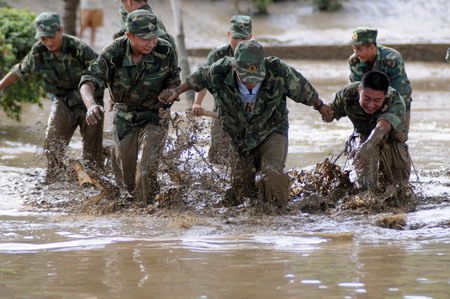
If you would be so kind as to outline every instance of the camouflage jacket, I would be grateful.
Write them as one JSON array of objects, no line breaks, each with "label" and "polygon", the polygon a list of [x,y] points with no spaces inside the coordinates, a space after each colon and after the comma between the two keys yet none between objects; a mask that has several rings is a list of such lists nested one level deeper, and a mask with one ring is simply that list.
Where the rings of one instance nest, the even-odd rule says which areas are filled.
[{"label": "camouflage jacket", "polygon": [[405,119],[406,107],[404,101],[398,92],[394,88],[389,88],[384,104],[378,111],[373,114],[367,114],[359,104],[359,94],[358,89],[360,82],[356,82],[349,84],[343,89],[339,91],[335,94],[335,99],[330,104],[331,107],[334,113],[334,117],[338,120],[347,115],[353,124],[355,131],[367,137],[375,127],[378,121],[382,119],[388,121],[392,126],[392,130],[395,131]]},{"label": "camouflage jacket", "polygon": [[395,89],[398,90],[405,101],[407,109],[409,110],[411,99],[412,88],[406,73],[403,59],[400,53],[394,49],[382,46],[377,46],[377,53],[373,69],[369,69],[367,63],[360,61],[354,54],[350,56],[349,60],[350,70],[350,81],[353,82],[361,81],[364,74],[372,70],[376,70],[385,73],[388,77],[390,86]]},{"label": "camouflage jacket", "polygon": [[218,119],[224,130],[232,138],[232,145],[239,155],[243,157],[250,155],[254,149],[263,143],[266,138],[275,133],[288,135],[288,123],[287,96],[296,102],[311,106],[318,100],[318,94],[314,88],[301,74],[278,58],[270,57],[265,57],[266,78],[260,87],[253,112],[253,116],[249,117],[244,110],[244,105],[241,100],[236,73],[232,67],[230,57],[224,57],[211,66],[200,68],[195,72],[187,77],[187,81],[192,89],[198,91],[207,88],[214,97],[217,104]]},{"label": "camouflage jacket", "polygon": [[[157,24],[158,28],[165,32],[166,34],[159,37],[167,41],[171,44],[173,48],[175,53],[176,53],[176,45],[174,37],[172,35],[168,34],[165,26],[158,16],[157,17]],[[114,34],[113,37],[115,39],[124,36],[127,31],[125,25],[124,27]],[[121,16],[121,22],[122,24],[126,24],[127,13],[122,13],[119,9],[119,12]],[[140,8],[139,9],[147,10],[153,14],[154,14],[152,7],[148,4],[146,4]]]},{"label": "camouflage jacket", "polygon": [[230,44],[227,44],[229,43],[219,46],[216,47],[211,50],[206,59],[205,66],[209,66],[213,64],[225,56],[232,57],[234,56],[234,54]]},{"label": "camouflage jacket", "polygon": [[[180,84],[179,68],[178,68],[172,46],[165,40],[159,38],[156,46],[151,53],[144,55],[141,62],[137,65],[133,61],[130,42],[126,36],[115,40],[106,46],[96,61],[93,63],[82,77],[80,82],[80,86],[86,82],[92,82],[96,88],[102,88],[106,86],[109,88],[112,101],[119,104],[115,106],[116,117],[120,117],[128,121],[133,122],[137,125],[142,126],[149,122],[155,125],[160,125],[159,109],[171,107],[158,101],[157,97],[162,90]],[[129,131],[118,134],[122,137]]]},{"label": "camouflage jacket", "polygon": [[[70,107],[84,105],[78,87],[79,81],[84,71],[94,62],[98,55],[89,46],[79,39],[69,35],[63,34],[63,44],[58,58],[51,52],[46,47],[41,41],[37,42],[19,64],[15,65],[12,69],[12,72],[19,77],[22,78],[32,73],[37,73],[44,79],[47,91],[55,95],[58,100],[65,101]],[[103,89],[99,89],[96,93],[96,99],[99,104],[103,104]]]}]

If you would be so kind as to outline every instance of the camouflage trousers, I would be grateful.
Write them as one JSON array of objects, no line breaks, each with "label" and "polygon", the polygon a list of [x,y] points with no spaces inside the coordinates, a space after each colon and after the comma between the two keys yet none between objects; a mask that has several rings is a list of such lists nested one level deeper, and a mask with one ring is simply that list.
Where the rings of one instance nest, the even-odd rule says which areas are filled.
[{"label": "camouflage trousers", "polygon": [[135,198],[137,202],[146,203],[152,203],[156,195],[159,194],[160,188],[157,179],[157,174],[159,163],[159,159],[162,152],[167,134],[167,128],[157,126],[149,123],[132,131],[119,141],[115,141],[113,153],[112,157],[113,161],[113,169],[117,181],[120,186],[125,189]]},{"label": "camouflage trousers", "polygon": [[44,149],[48,164],[47,169],[47,178],[52,179],[57,178],[60,173],[65,170],[65,165],[64,161],[67,148],[72,137],[77,127],[79,127],[82,138],[82,158],[87,167],[96,168],[102,168],[103,164],[103,150],[102,146],[103,138],[103,120],[95,125],[88,125],[86,121],[86,109],[84,105],[78,105],[70,108],[65,102],[59,100],[55,100],[52,105],[47,128]]},{"label": "camouflage trousers", "polygon": [[269,203],[279,207],[283,207],[287,204],[289,195],[289,177],[284,171],[288,147],[288,137],[281,134],[273,134],[266,139],[260,146],[258,146],[250,156],[245,158],[237,157],[233,160],[231,180],[232,190],[238,204],[243,201],[243,197],[258,198],[265,203]]},{"label": "camouflage trousers", "polygon": [[208,154],[208,158],[211,163],[225,165],[229,162],[233,154],[232,149],[230,145],[231,143],[231,139],[228,135],[222,128],[220,124],[217,119],[213,119],[211,126],[211,143]]},{"label": "camouflage trousers", "polygon": [[[370,153],[365,165],[363,169],[356,171],[357,185],[359,188],[372,189],[378,187],[380,180],[385,184],[392,184],[400,186],[405,186],[409,183],[409,179],[411,171],[412,161],[408,149],[408,145],[404,142],[397,141],[387,135],[382,140],[378,145],[374,147]],[[350,138],[350,150],[352,151],[368,138],[355,133]]]}]

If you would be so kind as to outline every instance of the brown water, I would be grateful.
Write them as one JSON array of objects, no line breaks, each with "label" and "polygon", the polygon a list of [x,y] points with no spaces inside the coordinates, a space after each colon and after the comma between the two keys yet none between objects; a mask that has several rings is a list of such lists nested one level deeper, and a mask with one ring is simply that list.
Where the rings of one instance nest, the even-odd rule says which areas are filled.
[{"label": "brown water", "polygon": [[[36,194],[45,194],[46,189],[35,188],[44,173],[45,162],[41,155],[45,124],[49,113],[50,101],[45,100],[44,109],[27,105],[21,124],[0,116],[0,298],[7,298],[341,298],[450,298],[450,168],[447,161],[450,156],[450,66],[443,63],[407,63],[406,69],[414,88],[410,139],[408,143],[414,163],[420,176],[420,183],[413,174],[411,180],[421,199],[417,211],[406,214],[407,223],[403,230],[386,229],[375,225],[377,220],[390,214],[374,214],[361,211],[337,211],[327,214],[292,213],[280,216],[267,216],[250,213],[242,209],[232,210],[199,206],[197,210],[186,212],[180,207],[160,214],[143,216],[110,215],[98,216],[64,212],[64,209],[36,210],[22,204]],[[268,18],[256,17],[255,35],[262,40],[289,42],[340,41],[346,38],[353,27],[365,23],[379,25],[377,20],[386,14],[380,33],[387,41],[438,41],[450,39],[448,28],[448,1],[352,1],[345,1],[346,8],[341,15],[311,13],[309,6],[292,2],[271,6],[272,14]],[[308,167],[340,152],[344,141],[352,131],[350,121],[344,120],[330,124],[322,123],[317,112],[308,107],[289,102],[290,118],[289,154],[287,169]],[[188,47],[211,46],[227,40],[223,31],[231,14],[231,1],[202,1],[184,0]],[[347,84],[348,68],[346,61],[288,61],[315,85],[324,100],[331,100],[334,92]],[[13,4],[21,8],[29,5],[35,11],[47,10],[50,4],[53,10],[61,11],[61,1],[34,1],[16,0]],[[69,185],[49,190],[49,198],[58,195],[60,199],[80,197],[80,188]],[[116,28],[116,18],[108,17],[109,25],[100,32],[99,44],[105,44]],[[170,26],[169,1],[152,1],[155,9],[164,16],[166,25]],[[75,157],[80,153],[81,139],[78,132],[71,143],[71,155]],[[208,26],[201,25],[197,16],[216,13]],[[117,2],[104,1],[110,16],[115,16]],[[174,111],[183,111],[190,106],[183,101],[174,105]],[[192,70],[202,64],[204,59],[191,58]],[[366,10],[355,2],[369,4],[371,10]],[[394,31],[388,29],[400,23],[406,25]],[[211,108],[212,102],[209,96],[204,105]],[[109,113],[105,130],[111,129]],[[401,7],[404,13],[395,15]]]},{"label": "brown water", "polygon": [[[182,298],[314,297],[333,298],[448,298],[450,291],[450,232],[449,169],[447,165],[449,154],[449,123],[448,118],[450,70],[446,64],[410,63],[407,68],[414,87],[410,148],[421,182],[413,184],[423,200],[416,212],[406,214],[407,224],[404,230],[393,230],[375,226],[376,220],[389,214],[365,214],[361,212],[343,211],[329,215],[299,213],[280,216],[266,216],[236,211],[201,209],[186,213],[179,209],[156,216],[127,216],[121,215],[95,216],[35,211],[21,204],[42,175],[44,163],[39,153],[43,135],[42,125],[35,125],[36,120],[46,123],[49,101],[43,110],[33,107],[26,107],[24,121],[20,124],[2,119],[0,130],[0,179],[1,183],[0,222],[0,294],[5,298],[22,297],[91,298],[121,297]],[[290,102],[290,152],[287,167],[301,168],[315,164],[327,156],[341,152],[343,140],[351,133],[351,125],[347,120],[325,125],[311,108]],[[345,84],[345,62],[288,61],[309,78],[325,99],[330,100],[334,91]],[[71,145],[72,154],[76,156],[81,148],[80,136],[76,135]],[[58,190],[60,197],[72,197],[76,189]],[[184,111],[188,105],[182,101],[174,106],[174,110]],[[212,105],[209,97],[205,105]],[[194,65],[201,60],[192,59]]]}]

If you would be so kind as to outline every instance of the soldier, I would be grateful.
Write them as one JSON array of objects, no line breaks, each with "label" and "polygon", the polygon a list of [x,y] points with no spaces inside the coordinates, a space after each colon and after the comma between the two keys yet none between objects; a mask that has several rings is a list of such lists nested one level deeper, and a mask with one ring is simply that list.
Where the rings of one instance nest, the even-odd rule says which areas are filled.
[{"label": "soldier", "polygon": [[[229,41],[227,44],[213,48],[208,55],[206,61],[205,66],[209,66],[225,56],[234,57],[234,51],[238,43],[245,40],[250,40],[252,37],[252,17],[241,15],[237,15],[232,17],[230,21],[231,23],[230,29],[227,33]],[[224,164],[231,158],[230,139],[226,133],[222,129],[217,119],[213,119],[211,126],[211,144],[208,155],[209,161],[213,163]],[[192,108],[194,115],[200,116],[205,112],[201,105],[204,97],[205,97],[207,90],[203,89],[197,93]],[[217,110],[215,102],[213,111]]]},{"label": "soldier", "polygon": [[[83,158],[89,167],[102,167],[102,146],[103,120],[92,126],[88,126],[85,119],[87,111],[77,87],[82,74],[95,59],[97,55],[87,44],[75,37],[65,34],[58,15],[51,12],[43,12],[34,20],[37,29],[36,38],[40,39],[22,61],[13,67],[11,71],[0,81],[0,91],[31,73],[39,73],[43,78],[48,92],[56,95],[52,106],[47,128],[44,148],[48,163],[46,179],[49,183],[60,176],[65,168],[64,159],[65,151],[75,130],[79,126],[83,141]],[[103,105],[103,89],[98,89],[92,100],[99,106]]]},{"label": "soldier", "polygon": [[404,137],[406,142],[408,137],[410,118],[410,112],[412,87],[408,78],[406,72],[402,56],[399,52],[391,48],[385,47],[377,44],[376,40],[377,36],[377,29],[361,27],[354,30],[351,43],[354,53],[349,57],[350,73],[350,82],[354,82],[361,81],[363,75],[369,71],[374,70],[380,71],[386,74],[389,79],[389,86],[397,90],[405,101],[407,114],[405,122],[401,124],[407,127],[401,131],[407,133]]},{"label": "soldier", "polygon": [[403,139],[399,139],[399,130],[406,129],[401,124],[405,121],[406,105],[398,91],[390,87],[387,75],[378,71],[369,71],[363,76],[362,81],[349,84],[335,94],[335,99],[328,105],[324,105],[325,115],[324,120],[330,122],[334,119],[338,120],[347,115],[354,126],[355,131],[350,140],[350,150],[357,177],[357,186],[364,189],[372,189],[377,187],[379,174],[381,172],[386,182],[400,186],[404,186],[408,184],[411,168],[411,160],[408,150],[408,146]]},{"label": "soldier", "polygon": [[[119,9],[119,13],[121,17],[122,23],[125,23],[126,18],[128,13],[130,13],[136,10],[141,9],[146,10],[153,14],[154,14],[153,10],[147,0],[121,0],[121,6]],[[161,20],[158,17],[158,28],[164,33],[158,37],[164,39],[171,44],[176,54],[176,46],[175,39],[169,34],[167,32],[166,28]],[[114,34],[113,38],[115,39],[124,35],[126,31],[125,26],[120,30]],[[119,1],[115,0],[113,1]]]},{"label": "soldier", "polygon": [[98,58],[81,79],[80,88],[84,103],[88,109],[87,122],[92,125],[102,120],[104,111],[93,99],[94,91],[104,86],[108,86],[114,106],[113,134],[114,138],[114,150],[118,167],[115,171],[116,178],[119,184],[127,190],[139,203],[146,204],[152,203],[154,198],[159,192],[159,185],[157,179],[157,175],[159,156],[164,145],[168,127],[168,120],[165,116],[170,115],[170,105],[158,102],[157,96],[163,89],[177,87],[180,83],[179,72],[173,48],[170,43],[157,37],[165,33],[158,28],[157,17],[146,10],[137,10],[127,15],[126,25],[127,31],[126,35],[115,40],[106,46]]},{"label": "soldier", "polygon": [[232,166],[232,188],[226,191],[224,205],[237,205],[243,202],[244,197],[257,198],[259,194],[264,203],[268,203],[270,207],[284,207],[288,202],[289,184],[288,176],[284,171],[288,147],[288,114],[286,98],[290,98],[297,102],[310,106],[322,113],[322,102],[313,86],[298,72],[277,57],[264,57],[263,47],[254,40],[240,42],[235,49],[234,57],[225,57],[210,66],[201,67],[195,72],[187,77],[187,82],[174,89],[164,91],[158,98],[162,101],[172,102],[182,93],[191,89],[199,91],[205,88],[214,95],[217,106],[218,119],[223,129],[230,137],[232,147],[239,157]]}]

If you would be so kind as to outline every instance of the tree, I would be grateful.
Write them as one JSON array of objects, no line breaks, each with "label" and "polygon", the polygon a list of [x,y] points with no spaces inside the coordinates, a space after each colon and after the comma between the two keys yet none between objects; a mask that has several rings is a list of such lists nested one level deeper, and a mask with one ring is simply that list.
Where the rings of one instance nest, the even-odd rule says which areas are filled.
[{"label": "tree", "polygon": [[[177,51],[179,64],[181,68],[181,77],[184,78],[190,74],[190,68],[189,63],[188,56],[185,44],[185,39],[181,7],[180,0],[171,0],[171,5],[174,16],[176,31],[176,37]],[[186,94],[189,101],[193,102],[194,100],[195,93],[192,91]]]},{"label": "tree", "polygon": [[64,0],[64,6],[63,21],[65,33],[69,34],[70,35],[76,36],[76,26],[77,14],[79,3],[80,0]]}]

